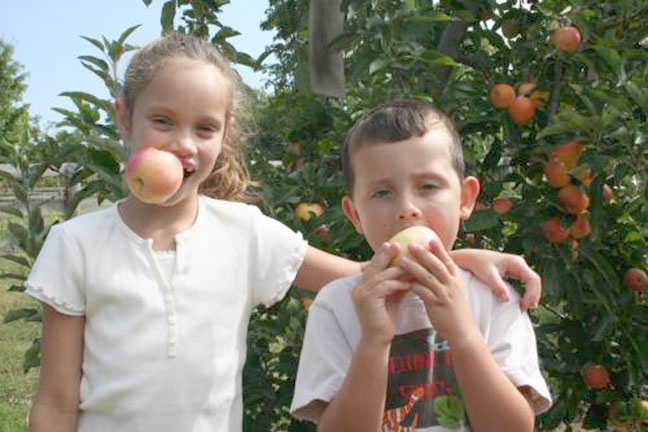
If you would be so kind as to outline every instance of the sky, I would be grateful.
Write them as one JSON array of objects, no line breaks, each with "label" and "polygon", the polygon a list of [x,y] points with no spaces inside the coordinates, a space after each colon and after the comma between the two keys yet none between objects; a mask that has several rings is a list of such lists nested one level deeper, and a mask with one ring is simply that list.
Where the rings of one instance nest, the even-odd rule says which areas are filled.
[{"label": "sky", "polygon": [[[73,110],[73,104],[59,94],[66,91],[83,91],[105,98],[109,95],[102,81],[95,75],[83,67],[77,57],[81,55],[90,55],[101,57],[101,52],[80,36],[102,40],[103,35],[109,40],[116,40],[128,28],[135,25],[142,24],[127,40],[131,45],[142,46],[160,35],[160,11],[166,0],[153,0],[148,7],[140,0],[0,0],[0,38],[13,45],[15,50],[13,60],[21,64],[28,75],[26,82],[28,86],[22,101],[30,105],[30,114],[39,116],[43,126],[62,120],[63,116],[50,109],[55,106]],[[273,34],[259,29],[268,5],[268,0],[231,0],[230,4],[224,7],[220,19],[224,24],[238,30],[242,35],[228,39],[237,49],[256,57],[272,42]],[[264,76],[246,67],[237,67],[247,85],[257,88],[262,87]],[[119,67],[122,74],[126,64]]]}]

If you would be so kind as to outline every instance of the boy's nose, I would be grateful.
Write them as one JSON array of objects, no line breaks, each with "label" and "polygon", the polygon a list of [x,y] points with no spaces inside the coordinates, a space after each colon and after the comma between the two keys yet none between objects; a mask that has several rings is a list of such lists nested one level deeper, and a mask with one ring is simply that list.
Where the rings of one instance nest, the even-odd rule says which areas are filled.
[{"label": "boy's nose", "polygon": [[398,214],[398,218],[400,221],[415,220],[420,219],[422,214],[419,208],[412,200],[408,199],[404,199],[401,203]]}]

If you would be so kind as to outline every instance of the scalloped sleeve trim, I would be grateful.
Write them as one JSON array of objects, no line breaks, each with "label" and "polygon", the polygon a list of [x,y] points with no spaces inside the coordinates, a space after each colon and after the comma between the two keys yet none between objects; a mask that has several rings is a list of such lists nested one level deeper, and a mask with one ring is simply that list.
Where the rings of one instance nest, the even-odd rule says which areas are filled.
[{"label": "scalloped sleeve trim", "polygon": [[55,295],[51,295],[45,292],[43,288],[39,286],[35,286],[31,284],[25,284],[26,289],[25,293],[50,306],[59,312],[67,315],[82,316],[85,314],[85,308],[71,304],[63,300],[57,299]]}]

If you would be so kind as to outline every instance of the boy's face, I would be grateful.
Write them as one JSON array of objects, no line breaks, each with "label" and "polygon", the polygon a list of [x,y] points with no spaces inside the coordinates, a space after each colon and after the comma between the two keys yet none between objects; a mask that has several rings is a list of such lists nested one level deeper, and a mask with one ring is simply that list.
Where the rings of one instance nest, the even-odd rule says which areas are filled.
[{"label": "boy's face", "polygon": [[479,181],[472,176],[460,180],[453,166],[451,153],[452,137],[444,127],[435,127],[420,137],[414,137],[394,143],[362,144],[353,151],[351,158],[355,180],[352,197],[345,196],[342,203],[344,212],[360,234],[364,235],[374,252],[395,234],[405,228],[416,225],[424,225],[435,231],[447,250],[451,249],[455,241],[461,219],[466,219],[470,216],[479,191]]}]

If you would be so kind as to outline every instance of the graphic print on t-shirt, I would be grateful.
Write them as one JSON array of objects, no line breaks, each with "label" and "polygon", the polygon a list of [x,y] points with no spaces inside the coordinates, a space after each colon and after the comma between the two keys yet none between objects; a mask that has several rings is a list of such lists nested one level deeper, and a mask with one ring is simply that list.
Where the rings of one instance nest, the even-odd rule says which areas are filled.
[{"label": "graphic print on t-shirt", "polygon": [[382,430],[384,432],[402,432],[432,430],[443,428],[447,430],[459,430],[468,425],[463,402],[460,397],[459,390],[454,374],[448,342],[443,340],[432,328],[428,328],[395,336],[391,346],[388,373],[387,395]]}]

